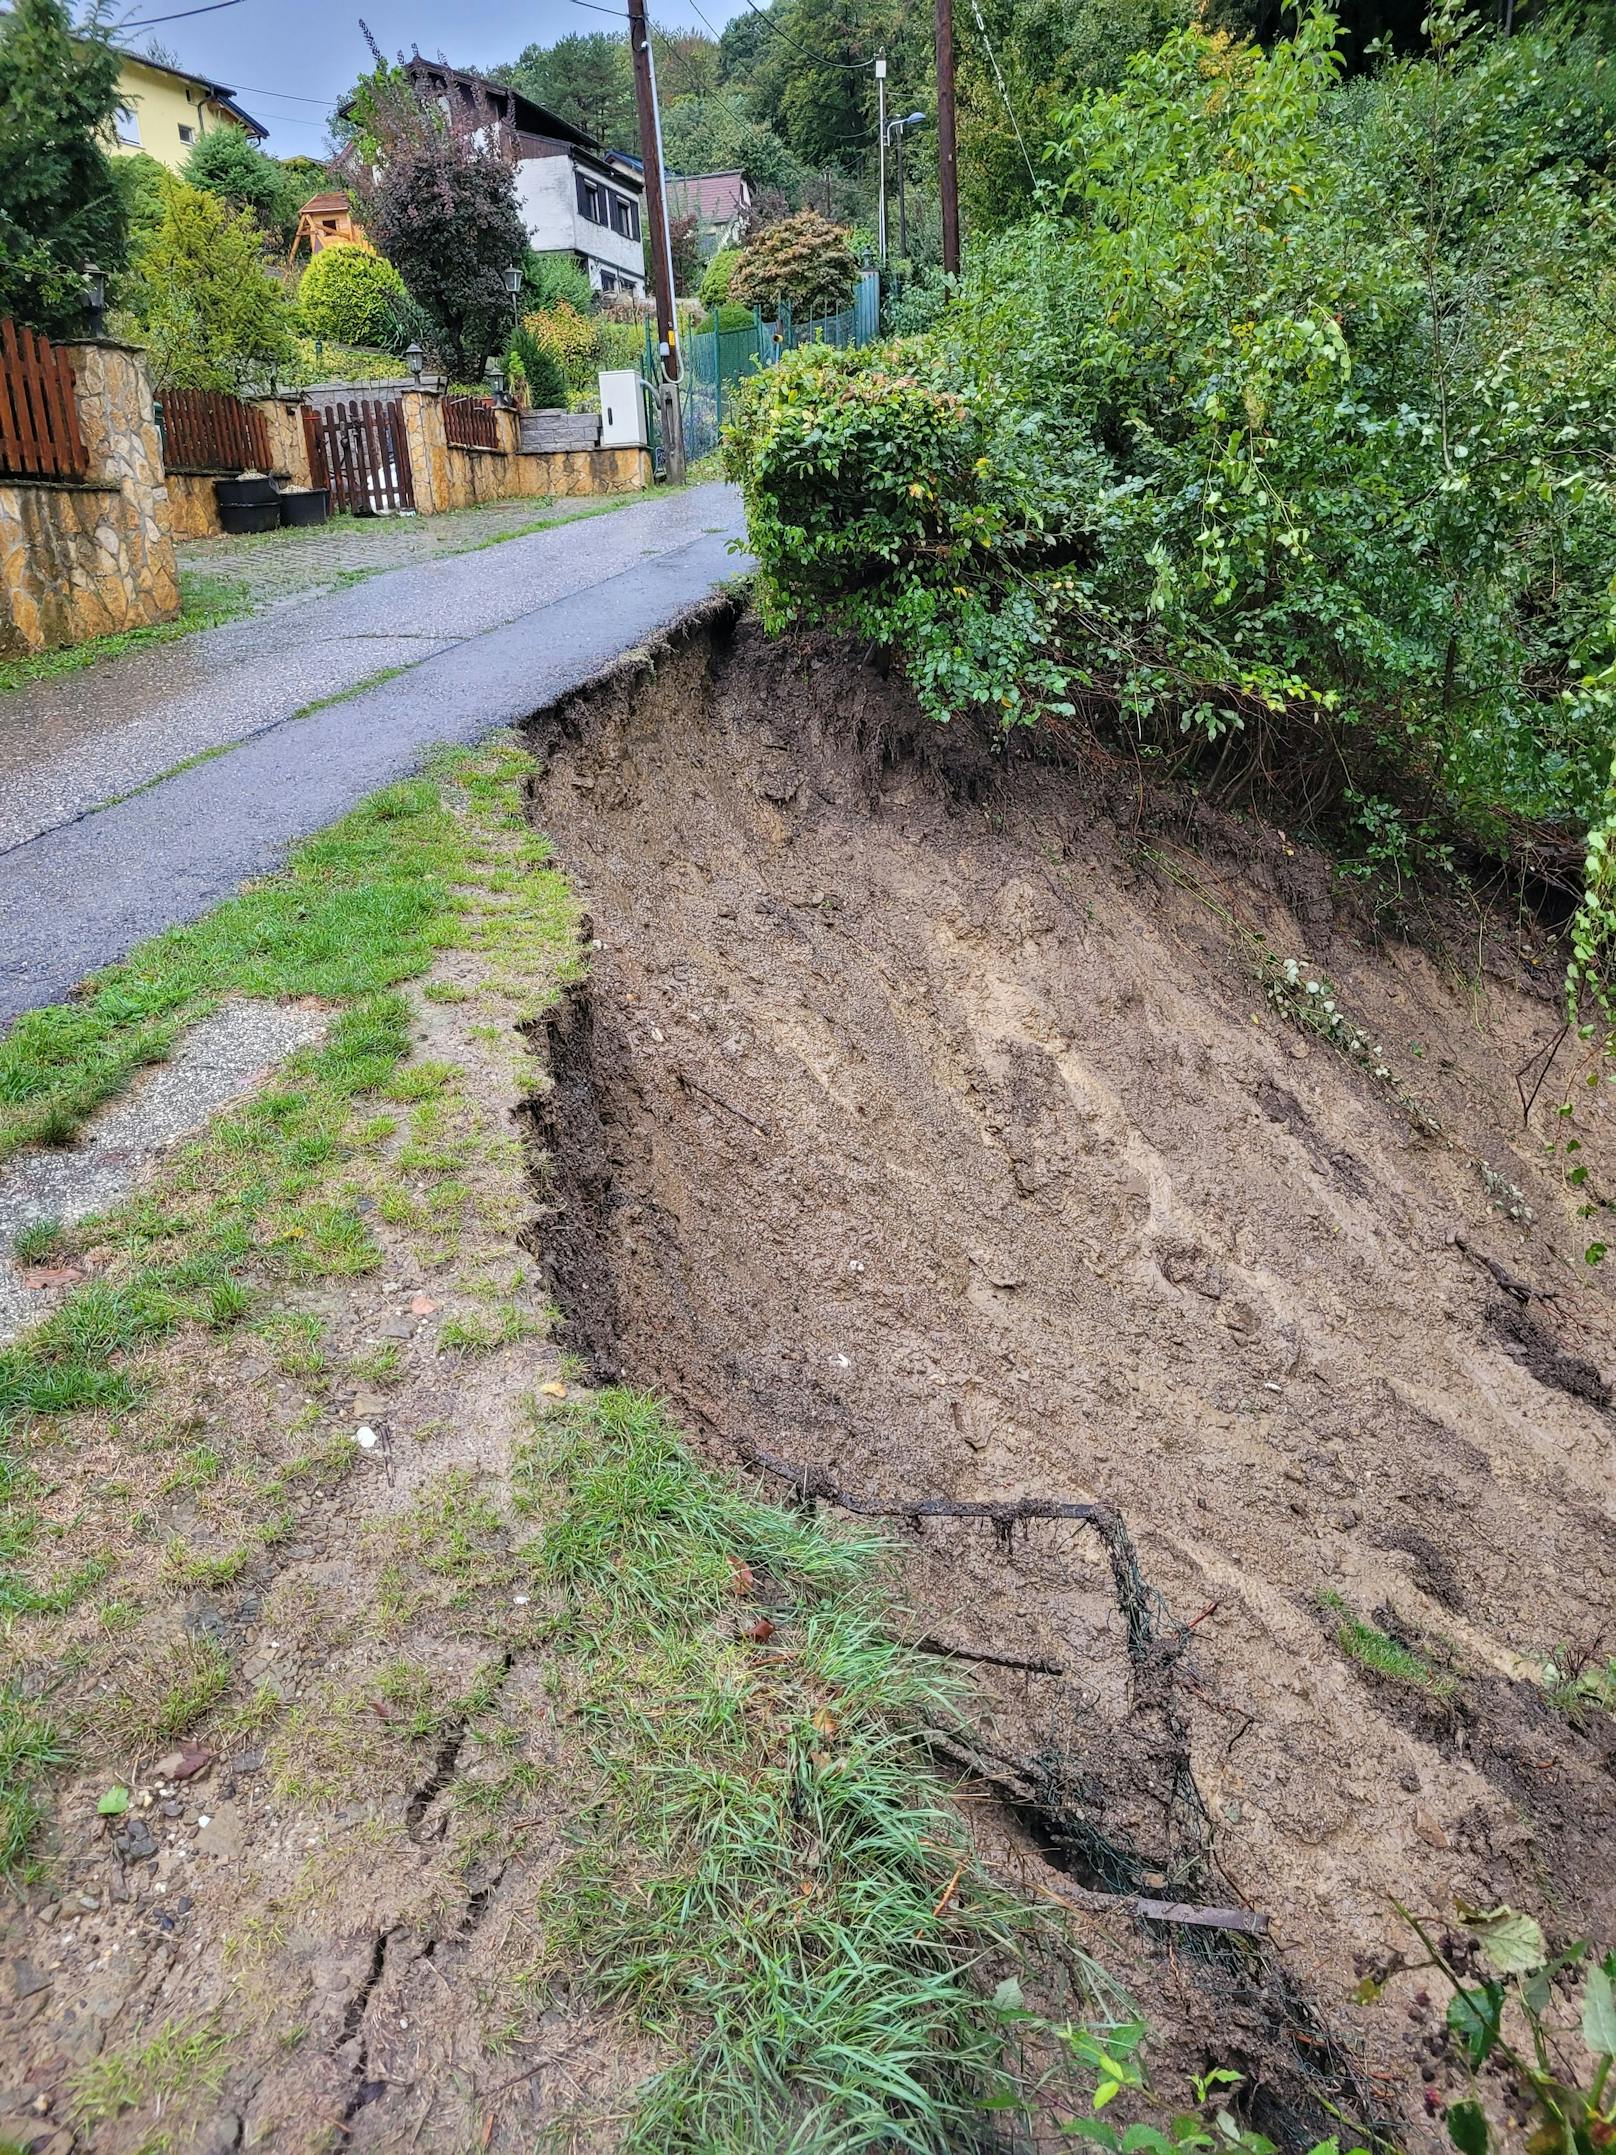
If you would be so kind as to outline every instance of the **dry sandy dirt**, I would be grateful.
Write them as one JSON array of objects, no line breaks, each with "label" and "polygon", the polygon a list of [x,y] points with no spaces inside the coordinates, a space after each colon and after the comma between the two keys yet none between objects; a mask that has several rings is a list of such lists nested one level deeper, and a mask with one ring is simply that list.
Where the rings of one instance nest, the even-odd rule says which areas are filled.
[{"label": "dry sandy dirt", "polygon": [[[198,1654],[227,1657],[234,1685],[194,1778],[150,1755],[86,1758],[54,1797],[47,1879],[7,1913],[0,1996],[0,2135],[39,2151],[485,2149],[610,2146],[653,2057],[535,1962],[535,1921],[570,1828],[564,1685],[517,1587],[511,1465],[564,1343],[608,1374],[664,1390],[715,1462],[779,1458],[895,1512],[916,1631],[958,1649],[1055,1664],[1054,1676],[978,1663],[984,1701],[966,1802],[988,1864],[1036,1892],[1085,1902],[1073,1931],[1139,1998],[1164,2098],[1213,2060],[1243,2070],[1248,2115],[1288,2151],[1331,2129],[1331,2101],[1422,2154],[1446,2143],[1435,2108],[1460,2091],[1414,1979],[1358,2006],[1359,1977],[1409,1945],[1389,1897],[1439,1915],[1456,1897],[1532,1908],[1557,1936],[1616,1940],[1611,1719],[1557,1712],[1537,1679],[1548,1650],[1612,1638],[1612,1309],[1577,1206],[1610,1186],[1610,1123],[1598,1094],[1576,1093],[1589,1182],[1573,1191],[1544,1151],[1575,1068],[1565,1048],[1524,1120],[1515,1072],[1556,1035],[1558,961],[1508,920],[1426,918],[1419,938],[1376,935],[1306,847],[1151,789],[1088,745],[1061,765],[922,727],[901,688],[845,647],[773,645],[726,602],[533,724],[532,814],[591,912],[589,979],[536,1024],[465,954],[415,997],[419,1051],[458,1072],[432,1143],[464,1201],[452,1245],[373,1220],[383,1271],[293,1298],[326,1326],[326,1366],[299,1374],[252,1336],[185,1334],[166,1348],[151,1410],[55,1453],[60,1549],[144,1506],[150,1615],[28,1620],[6,1649],[103,1714]],[[296,1525],[226,1585],[159,1590],[165,1536],[227,1549],[262,1474],[309,1450],[350,1463],[298,1484]],[[1262,954],[1328,980],[1390,1074],[1298,1024],[1263,993]],[[1036,1496],[1112,1507],[1120,1529],[907,1520],[913,1503]],[[1094,1894],[1162,1896],[1266,1917],[1267,1934],[1144,1924]],[[1340,1645],[1347,1612],[1424,1658],[1427,1688],[1374,1674]],[[218,1445],[231,1472],[193,1492],[173,1470],[195,1445]],[[506,1341],[472,1355],[446,1327],[511,1309]],[[150,1802],[103,1824],[95,1802],[116,1769]],[[180,2071],[161,2048],[191,2031],[219,2047]],[[115,2074],[133,2057],[143,2096],[123,2106]],[[353,1427],[370,1421],[384,1441],[354,1464]],[[404,1170],[378,1158],[373,1206]]]},{"label": "dry sandy dirt", "polygon": [[[1389,1897],[1440,1915],[1456,1898],[1531,1907],[1560,1935],[1616,1936],[1611,1720],[1573,1727],[1534,1680],[1557,1643],[1612,1644],[1612,1307],[1577,1208],[1609,1173],[1604,1103],[1573,1084],[1590,1183],[1572,1191],[1545,1153],[1575,1069],[1567,1050],[1524,1119],[1516,1071],[1557,1032],[1554,953],[1506,920],[1427,921],[1420,941],[1373,936],[1318,858],[1278,833],[1153,794],[1090,749],[1067,770],[924,729],[900,688],[844,646],[780,647],[719,606],[648,670],[621,673],[533,729],[551,764],[532,807],[591,911],[599,949],[551,1034],[555,1088],[537,1112],[554,1179],[539,1240],[559,1302],[599,1367],[666,1390],[721,1457],[783,1457],[871,1501],[1052,1496],[1114,1505],[1157,1602],[1130,1637],[1104,1545],[1081,1527],[912,1524],[908,1587],[923,1627],[954,1645],[1058,1663],[1061,1678],[985,1670],[1001,1747],[1045,1800],[1013,1858],[1049,1880],[1248,1906],[1269,1916],[1268,1945],[1178,1930],[1130,1942],[1146,2009],[1178,2026],[1182,2061],[1244,2063],[1257,2120],[1288,2146],[1329,2127],[1320,2094],[1372,2113],[1412,2145],[1442,2141],[1433,2106],[1455,2092],[1412,1982],[1369,2010],[1350,2002],[1363,1971],[1412,1946]],[[1264,998],[1261,954],[1334,984],[1339,1011],[1375,1045],[1367,1066]],[[1432,1690],[1377,1676],[1339,1646],[1348,1612],[1425,1657]]]}]

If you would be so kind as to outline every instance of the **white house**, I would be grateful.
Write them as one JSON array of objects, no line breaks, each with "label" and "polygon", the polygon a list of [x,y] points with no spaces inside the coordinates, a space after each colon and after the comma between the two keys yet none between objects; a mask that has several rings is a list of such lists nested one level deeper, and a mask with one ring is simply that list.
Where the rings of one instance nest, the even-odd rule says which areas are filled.
[{"label": "white house", "polygon": [[451,110],[457,105],[481,127],[490,127],[495,143],[515,166],[518,197],[534,250],[542,252],[571,252],[599,291],[645,297],[645,267],[641,241],[644,183],[631,161],[615,157],[580,129],[510,87],[415,55],[404,68],[418,95]]}]

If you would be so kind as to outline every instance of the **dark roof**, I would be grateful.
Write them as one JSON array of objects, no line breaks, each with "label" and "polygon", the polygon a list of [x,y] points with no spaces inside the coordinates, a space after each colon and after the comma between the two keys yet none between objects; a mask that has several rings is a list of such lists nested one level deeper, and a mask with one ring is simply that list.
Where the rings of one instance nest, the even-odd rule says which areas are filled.
[{"label": "dark roof", "polygon": [[265,139],[270,131],[236,102],[233,89],[211,81],[200,72],[154,59],[140,52],[118,47],[122,57],[159,74],[166,74],[176,79],[201,85],[212,101],[231,114],[247,132],[259,139]]},{"label": "dark roof", "polygon": [[513,88],[469,70],[458,69],[441,62],[429,62],[417,53],[404,63],[405,72],[416,86],[424,85],[436,92],[446,92],[452,87],[461,89],[468,97],[479,94],[487,97],[517,132],[568,143],[601,155],[601,144],[582,129]]}]

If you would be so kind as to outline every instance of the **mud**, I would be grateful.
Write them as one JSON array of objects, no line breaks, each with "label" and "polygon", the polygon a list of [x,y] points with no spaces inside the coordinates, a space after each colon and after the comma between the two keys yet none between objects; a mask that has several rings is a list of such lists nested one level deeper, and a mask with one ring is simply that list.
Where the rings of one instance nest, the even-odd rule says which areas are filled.
[{"label": "mud", "polygon": [[[1181,2067],[1230,2056],[1251,2074],[1250,2114],[1286,2146],[1319,2128],[1322,2098],[1374,2113],[1410,2146],[1441,2144],[1432,2106],[1459,2089],[1425,2045],[1433,2024],[1394,1984],[1377,2010],[1350,2002],[1363,1969],[1408,1945],[1388,1897],[1438,1912],[1456,1897],[1533,1907],[1558,1935],[1616,1936],[1610,1845],[1616,1754],[1608,1718],[1573,1728],[1534,1680],[1547,1650],[1608,1627],[1613,1585],[1609,1290],[1580,1257],[1590,1230],[1544,1149],[1559,1130],[1548,1085],[1524,1122],[1514,1075],[1555,1033],[1554,954],[1509,922],[1379,941],[1305,846],[1148,786],[1092,751],[1061,765],[923,728],[900,687],[845,648],[776,646],[721,604],[644,662],[621,669],[532,729],[548,767],[531,807],[594,914],[592,975],[540,1042],[555,1079],[531,1132],[548,1207],[534,1238],[577,1345],[601,1371],[663,1389],[725,1459],[773,1453],[882,1503],[1039,1495],[1111,1505],[1129,1530],[1152,1612],[1144,1647],[1099,1538],[1078,1523],[900,1523],[918,1629],[953,1645],[1058,1662],[1062,1678],[983,1667],[982,1739],[1040,1782],[1018,1817],[1013,1787],[993,1831],[1030,1880],[1247,1904],[1271,1919],[1266,1947],[1112,1925],[1104,1931]],[[1262,953],[1326,976],[1391,1073],[1384,1081],[1264,999]],[[1447,1697],[1378,1676],[1342,1651],[1329,1593],[1455,1678]],[[1609,1181],[1610,1119],[1597,1093],[1577,1094],[1590,1186]]]}]

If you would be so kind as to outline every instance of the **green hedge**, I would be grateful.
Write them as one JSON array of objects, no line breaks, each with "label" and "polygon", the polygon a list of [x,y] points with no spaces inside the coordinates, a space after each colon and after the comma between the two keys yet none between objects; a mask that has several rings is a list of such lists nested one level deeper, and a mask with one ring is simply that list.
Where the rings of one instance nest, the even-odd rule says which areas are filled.
[{"label": "green hedge", "polygon": [[404,295],[404,285],[396,270],[379,255],[349,242],[326,246],[311,259],[298,288],[297,302],[300,318],[308,334],[360,346],[380,346],[387,342],[394,326],[390,300]]}]

